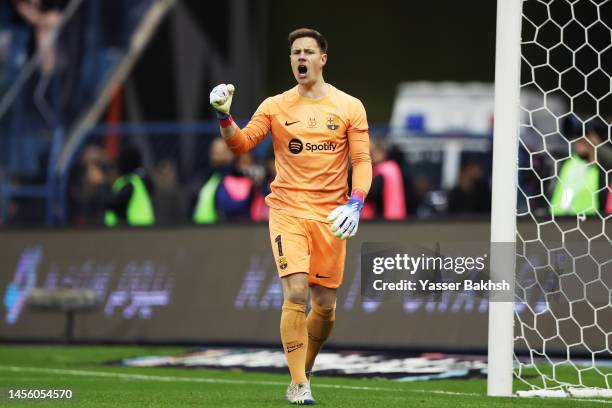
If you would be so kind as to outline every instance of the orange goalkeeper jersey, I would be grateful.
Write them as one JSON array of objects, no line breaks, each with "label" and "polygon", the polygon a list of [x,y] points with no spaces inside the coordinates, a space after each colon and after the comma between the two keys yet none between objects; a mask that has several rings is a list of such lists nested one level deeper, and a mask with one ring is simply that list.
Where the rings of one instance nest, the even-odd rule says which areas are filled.
[{"label": "orange goalkeeper jersey", "polygon": [[348,199],[348,158],[350,152],[353,169],[352,184],[354,189],[361,189],[367,194],[371,185],[372,172],[369,145],[368,127],[365,109],[360,101],[328,84],[328,93],[323,97],[315,99],[302,97],[299,93],[297,86],[281,94],[266,99],[259,107],[249,122],[243,129],[239,129],[226,142],[234,153],[246,152],[262,141],[268,132],[272,132],[276,171],[277,175],[271,186],[271,193],[265,198],[268,206],[295,217],[324,221],[335,207],[345,204]]}]

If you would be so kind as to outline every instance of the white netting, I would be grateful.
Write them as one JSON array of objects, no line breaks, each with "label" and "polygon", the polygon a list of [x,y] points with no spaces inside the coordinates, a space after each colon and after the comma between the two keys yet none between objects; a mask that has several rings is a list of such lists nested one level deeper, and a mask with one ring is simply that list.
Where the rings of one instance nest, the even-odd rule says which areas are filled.
[{"label": "white netting", "polygon": [[612,140],[609,135],[612,119],[612,0],[523,0],[521,52],[521,127],[519,147],[519,183],[517,247],[517,301],[515,309],[515,374],[522,382],[521,389],[555,391],[577,396],[580,389],[609,390],[612,386],[612,218]]}]

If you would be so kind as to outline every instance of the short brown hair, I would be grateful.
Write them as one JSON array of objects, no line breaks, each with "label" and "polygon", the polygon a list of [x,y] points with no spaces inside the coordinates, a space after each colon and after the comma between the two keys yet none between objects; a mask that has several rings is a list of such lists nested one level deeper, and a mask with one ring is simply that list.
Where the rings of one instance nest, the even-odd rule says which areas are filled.
[{"label": "short brown hair", "polygon": [[313,38],[317,43],[322,53],[327,53],[328,43],[324,36],[319,32],[313,29],[305,28],[300,28],[291,32],[288,37],[288,40],[290,48],[295,40],[306,37]]}]

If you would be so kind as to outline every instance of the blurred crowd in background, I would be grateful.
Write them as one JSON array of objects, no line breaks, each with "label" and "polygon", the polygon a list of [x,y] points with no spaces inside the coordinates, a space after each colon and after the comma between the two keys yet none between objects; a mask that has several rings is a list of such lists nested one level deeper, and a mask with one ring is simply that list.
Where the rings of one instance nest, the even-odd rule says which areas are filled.
[{"label": "blurred crowd in background", "polygon": [[[144,176],[156,217],[156,223],[164,225],[182,223],[208,224],[225,221],[266,221],[268,214],[264,199],[275,176],[274,157],[271,148],[258,156],[249,152],[235,157],[221,138],[217,136],[210,144],[207,169],[187,183],[179,183],[177,163],[171,159],[161,160],[147,172],[137,166]],[[387,138],[372,138],[370,148],[373,168],[373,182],[362,216],[364,220],[389,220],[424,219],[443,216],[476,216],[489,213],[491,208],[491,171],[490,162],[477,155],[463,155],[457,184],[450,190],[441,190],[434,175],[415,171],[406,156]],[[552,212],[555,216],[599,215],[603,218],[612,213],[612,193],[607,183],[612,164],[612,146],[603,139],[606,128],[587,127],[585,135],[578,134],[582,126],[567,131],[573,134],[570,155],[555,162],[552,157],[541,157],[522,150],[519,166],[524,169],[519,172],[519,212],[528,212],[536,216],[547,216]],[[117,176],[126,173],[117,170],[121,165],[121,154],[117,163],[111,161],[100,146],[90,145],[82,153],[79,169],[71,189],[74,225],[104,225],[105,204],[112,196],[112,185]],[[125,146],[125,151],[136,150],[133,146]]]},{"label": "blurred crowd in background", "polygon": [[[102,148],[96,145],[89,145],[82,153],[79,167],[70,190],[73,213],[72,223],[76,225],[104,225],[104,216],[113,197],[113,183],[122,175],[138,172],[145,183],[155,214],[155,223],[163,225],[183,223],[207,224],[225,221],[267,221],[269,212],[263,198],[270,192],[270,184],[275,178],[274,156],[270,147],[258,160],[252,152],[234,156],[221,138],[217,137],[210,142],[208,168],[202,174],[194,175],[192,180],[183,184],[179,183],[177,164],[171,159],[163,159],[146,172],[140,165],[124,166],[125,152],[139,153],[135,146],[125,146],[116,163],[108,157]],[[410,165],[400,153],[384,139],[371,139],[371,153],[374,175],[372,185],[362,217],[367,220],[404,220],[414,217],[426,218],[436,214],[481,214],[490,212],[490,200],[489,171],[484,164],[474,160],[468,160],[462,165],[459,184],[450,191],[437,191],[438,203],[433,198],[432,182],[427,176],[411,177]],[[349,192],[350,175],[346,186]]]},{"label": "blurred crowd in background", "polygon": [[[184,109],[201,121],[202,130],[180,131],[181,120],[163,136],[150,135],[147,126],[124,133],[112,128],[127,119],[153,120],[135,106],[133,77],[117,85],[107,109],[96,123],[106,125],[106,130],[82,138],[75,146],[72,160],[65,160],[64,174],[54,174],[62,157],[53,153],[53,145],[66,146],[68,141],[54,138],[77,124],[82,110],[96,102],[107,79],[127,55],[135,27],[152,2],[141,0],[129,6],[117,1],[17,0],[0,4],[0,225],[35,225],[54,224],[80,226],[211,224],[228,221],[253,222],[267,221],[268,213],[264,200],[275,177],[274,157],[269,140],[252,152],[235,157],[220,138],[206,103]],[[374,177],[362,219],[396,221],[454,216],[468,217],[489,214],[491,207],[491,156],[492,118],[486,118],[489,128],[476,137],[489,143],[483,152],[462,151],[452,173],[453,185],[443,183],[441,148],[415,161],[402,144],[402,137],[439,138],[440,134],[394,134],[390,125],[372,121],[371,153]],[[612,212],[611,182],[612,152],[608,112],[598,112],[606,120],[582,121],[568,117],[558,120],[560,144],[545,147],[525,131],[519,148],[519,212],[539,216],[606,216]],[[246,118],[262,97],[244,88],[237,110]],[[68,25],[56,32],[71,4],[78,4]],[[193,87],[188,83],[174,93],[188,100]],[[204,96],[216,79],[206,78],[197,91]],[[422,126],[423,117],[406,119],[406,129]],[[456,132],[443,137],[461,139],[475,137]],[[126,15],[116,27],[108,24],[117,15]],[[148,110],[146,96],[140,102],[142,111]],[[54,222],[60,207],[64,222]],[[366,109],[374,103],[364,99]],[[32,60],[32,70],[24,73]]]}]

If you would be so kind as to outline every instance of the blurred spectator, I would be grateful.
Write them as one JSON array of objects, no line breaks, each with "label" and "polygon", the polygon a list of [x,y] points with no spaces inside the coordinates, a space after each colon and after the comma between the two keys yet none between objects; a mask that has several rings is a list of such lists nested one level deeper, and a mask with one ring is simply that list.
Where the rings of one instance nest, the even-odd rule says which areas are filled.
[{"label": "blurred spectator", "polygon": [[398,220],[406,218],[406,207],[403,176],[399,165],[395,161],[388,159],[388,148],[385,142],[379,139],[372,140],[370,151],[373,167],[373,179],[367,201],[362,212],[362,219],[383,218],[387,220]]},{"label": "blurred spectator", "polygon": [[600,172],[595,160],[595,149],[592,143],[593,135],[587,134],[574,141],[574,150],[569,158],[565,160],[560,168],[557,184],[555,186],[551,201],[553,214],[558,216],[562,215],[591,214],[595,214],[598,210],[600,201],[598,195],[594,193],[600,189]]},{"label": "blurred spectator", "polygon": [[269,218],[269,208],[265,202],[265,197],[271,193],[271,184],[274,180],[276,176],[275,159],[273,149],[269,149],[268,153],[264,159],[264,174],[263,181],[256,188],[255,194],[251,208],[251,217],[253,221],[267,221]]},{"label": "blurred spectator", "polygon": [[426,218],[431,216],[434,212],[430,206],[428,200],[429,193],[434,189],[432,181],[427,175],[419,175],[415,177],[411,187],[413,201],[411,205],[414,209],[414,213],[420,218]]},{"label": "blurred spectator", "polygon": [[608,130],[607,126],[587,126],[586,135],[588,139],[597,149],[596,157],[599,165],[605,171],[612,169],[612,142],[608,137]]},{"label": "blurred spectator", "polygon": [[459,181],[457,186],[448,193],[448,212],[452,214],[475,213],[485,213],[490,211],[491,205],[491,192],[487,182],[484,177],[485,172],[482,165],[478,162],[470,161],[463,165],[459,177]]},{"label": "blurred spectator", "polygon": [[113,179],[112,168],[110,161],[102,149],[93,145],[87,147],[82,154],[81,163],[83,168],[83,172],[82,176],[76,197],[81,219],[77,223],[92,226],[97,226],[104,225],[104,220],[106,208],[106,204],[109,200],[112,194],[111,189],[111,180]]},{"label": "blurred spectator", "polygon": [[199,191],[197,203],[193,215],[193,222],[200,224],[208,224],[217,222],[218,216],[216,206],[216,197],[218,188],[225,173],[229,173],[233,159],[233,155],[225,143],[221,138],[217,138],[210,144],[209,155],[210,164],[212,172]]},{"label": "blurred spectator", "polygon": [[234,158],[226,144],[220,137],[212,142],[210,150],[210,160],[213,171],[211,175],[201,188],[193,217],[194,222],[200,224],[207,224],[214,223],[220,220],[251,220],[251,209],[255,193],[255,187],[263,181],[264,173],[263,169],[255,163],[251,155],[247,153]]},{"label": "blurred spectator", "polygon": [[[612,179],[607,179],[606,174],[612,170],[612,141],[609,137],[609,127],[602,123],[586,126],[586,135],[590,142],[595,146],[596,150],[595,157],[600,169],[599,171],[600,177],[600,186],[604,186],[608,184],[608,188],[601,190],[599,198],[602,208],[604,214],[612,214]],[[612,117],[608,117],[608,122],[611,122]]]},{"label": "blurred spectator", "polygon": [[[62,123],[61,116],[71,100],[66,94],[68,89],[63,78],[70,64],[65,51],[59,52],[58,42],[54,42],[54,34],[60,26],[68,0],[13,0],[15,12],[28,24],[27,47],[28,53],[37,55],[38,70],[23,78],[27,80],[20,84],[19,91],[14,98],[13,105],[20,107],[15,110],[13,124],[6,134],[3,148],[7,151],[9,158],[9,168],[11,172],[30,175],[39,172],[45,172],[46,168],[36,167],[34,158],[42,154],[49,156],[48,146],[51,141],[52,130]],[[23,58],[27,56],[17,49],[12,49],[9,55],[13,58]],[[19,63],[8,63],[14,67],[22,67],[24,60]],[[15,38],[19,44],[24,40],[18,34]],[[19,33],[19,28],[14,34]]]},{"label": "blurred spectator", "polygon": [[[540,155],[531,155],[530,152],[539,150],[539,148],[529,145],[525,141],[519,143],[518,154],[518,168],[523,169],[530,169],[533,171],[519,170],[518,173],[517,210],[519,214],[524,214],[528,212],[538,216],[543,216],[549,213],[549,204],[542,193],[543,189],[548,189],[547,184],[543,185],[538,175],[549,175],[554,173],[555,169],[554,167],[555,163],[548,156]],[[551,151],[550,154],[555,155],[555,151]]]},{"label": "blurred spectator", "polygon": [[185,208],[185,197],[178,183],[177,165],[174,160],[167,159],[163,159],[156,166],[153,176],[155,187],[155,195],[154,199],[155,205],[156,223],[159,225],[175,224],[184,220]]},{"label": "blurred spectator", "polygon": [[106,226],[114,226],[118,224],[125,224],[133,226],[148,226],[154,224],[155,218],[151,197],[153,190],[153,186],[142,167],[142,157],[140,152],[134,146],[129,146],[122,149],[119,155],[118,162],[119,176],[112,185],[112,198],[107,204],[107,211],[105,217]]},{"label": "blurred spectator", "polygon": [[15,0],[15,6],[20,15],[33,27],[36,41],[36,48],[41,51],[40,61],[41,71],[44,76],[50,76],[53,72],[56,66],[56,52],[54,46],[51,42],[53,33],[58,27],[61,22],[63,14],[63,10],[67,4],[69,0]]}]

